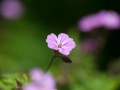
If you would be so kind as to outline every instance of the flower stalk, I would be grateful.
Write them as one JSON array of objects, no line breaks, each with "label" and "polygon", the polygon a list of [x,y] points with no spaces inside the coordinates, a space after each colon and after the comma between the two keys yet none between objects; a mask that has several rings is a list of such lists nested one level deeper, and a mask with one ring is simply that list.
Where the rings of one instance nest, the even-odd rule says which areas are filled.
[{"label": "flower stalk", "polygon": [[46,70],[45,69],[45,73],[48,71],[53,62],[54,58],[56,58],[56,57],[55,53],[51,60]]}]

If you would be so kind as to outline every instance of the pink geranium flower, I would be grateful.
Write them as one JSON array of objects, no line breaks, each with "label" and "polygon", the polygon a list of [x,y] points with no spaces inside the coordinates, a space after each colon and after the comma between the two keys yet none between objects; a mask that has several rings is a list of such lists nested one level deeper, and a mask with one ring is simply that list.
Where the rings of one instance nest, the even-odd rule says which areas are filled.
[{"label": "pink geranium flower", "polygon": [[32,82],[27,84],[24,86],[23,85],[23,90],[55,90],[56,83],[54,78],[53,77],[50,73],[46,73],[46,74],[41,71],[40,69],[36,68],[34,70],[33,68],[30,72],[30,77],[32,80]]},{"label": "pink geranium flower", "polygon": [[47,36],[46,42],[48,43],[48,47],[54,50],[58,50],[61,54],[65,55],[69,55],[71,50],[75,47],[75,43],[72,38],[70,38],[67,34],[63,33],[60,33],[58,36],[58,37],[54,34],[52,32],[51,34]]}]

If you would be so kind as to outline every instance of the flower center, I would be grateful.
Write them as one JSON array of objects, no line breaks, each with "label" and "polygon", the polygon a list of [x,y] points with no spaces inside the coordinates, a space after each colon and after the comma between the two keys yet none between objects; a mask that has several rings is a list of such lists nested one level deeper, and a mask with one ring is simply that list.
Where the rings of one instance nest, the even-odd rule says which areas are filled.
[{"label": "flower center", "polygon": [[62,46],[62,44],[60,44],[59,43],[58,48],[61,48]]}]

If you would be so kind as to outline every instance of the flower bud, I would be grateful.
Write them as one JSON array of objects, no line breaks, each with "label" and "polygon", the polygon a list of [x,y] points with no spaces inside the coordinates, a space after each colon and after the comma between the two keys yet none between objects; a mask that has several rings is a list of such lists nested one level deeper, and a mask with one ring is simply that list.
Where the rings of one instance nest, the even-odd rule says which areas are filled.
[{"label": "flower bud", "polygon": [[61,58],[64,62],[68,63],[72,63],[72,61],[66,56],[62,56]]},{"label": "flower bud", "polygon": [[23,84],[16,79],[15,78],[18,88],[22,88]]}]

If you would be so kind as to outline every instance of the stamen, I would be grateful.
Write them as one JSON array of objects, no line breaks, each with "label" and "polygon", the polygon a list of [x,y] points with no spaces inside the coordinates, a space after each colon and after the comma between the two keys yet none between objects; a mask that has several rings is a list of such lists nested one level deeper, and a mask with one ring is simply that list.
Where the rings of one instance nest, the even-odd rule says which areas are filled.
[{"label": "stamen", "polygon": [[60,44],[59,43],[58,48],[61,48],[62,46],[62,44]]}]

